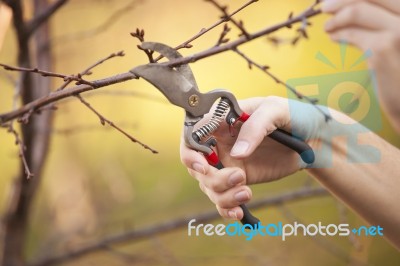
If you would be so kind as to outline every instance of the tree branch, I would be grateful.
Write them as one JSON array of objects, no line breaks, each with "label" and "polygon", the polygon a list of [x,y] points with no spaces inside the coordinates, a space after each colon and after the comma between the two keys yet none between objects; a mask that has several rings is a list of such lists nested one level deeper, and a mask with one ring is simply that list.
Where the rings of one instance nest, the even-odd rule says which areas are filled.
[{"label": "tree branch", "polygon": [[1,66],[6,70],[11,71],[15,71],[31,73],[36,73],[41,75],[44,77],[52,77],[61,78],[65,81],[73,81],[73,80],[77,82],[76,85],[82,84],[86,84],[92,86],[94,85],[90,82],[83,79],[82,78],[80,74],[76,75],[67,75],[53,72],[49,71],[41,70],[37,68],[33,68],[15,67],[0,63],[0,67]]},{"label": "tree branch", "polygon": [[331,119],[330,115],[326,113],[317,105],[318,99],[308,97],[308,96],[302,94],[293,87],[283,81],[275,75],[270,71],[268,66],[258,64],[245,54],[236,48],[234,50],[236,53],[247,61],[249,68],[252,68],[252,65],[256,67],[266,74],[276,82],[276,83],[285,87],[293,93],[299,99],[304,99],[308,102],[314,105],[317,110],[325,117],[325,121],[329,121]]},{"label": "tree branch", "polygon": [[[28,124],[21,125],[21,138],[23,141],[25,159],[22,157],[20,170],[12,186],[14,191],[11,195],[10,201],[6,209],[2,223],[1,233],[4,244],[0,256],[2,265],[24,265],[24,251],[23,251],[28,224],[29,216],[29,212],[40,181],[44,162],[45,162],[50,139],[48,130],[51,126],[51,113],[46,113],[41,116],[36,118]],[[30,34],[27,33],[27,25],[24,19],[24,12],[21,0],[9,1],[13,12],[13,22],[17,38],[18,48],[18,66],[27,68],[31,67],[31,57],[32,51],[30,45]],[[50,93],[50,84],[47,79],[42,82],[34,79],[30,74],[25,72],[20,75],[20,89],[19,93],[22,104],[27,104]],[[49,49],[40,53],[36,53],[38,66],[51,70],[50,56],[51,52]],[[49,27],[41,27],[37,32],[34,40],[39,48],[41,41],[48,41]],[[46,1],[36,0],[33,11],[35,17],[48,6]],[[27,180],[26,175],[26,164],[35,175],[35,178]],[[38,134],[37,129],[39,128],[45,131]]]},{"label": "tree branch", "polygon": [[[119,19],[123,17],[124,14],[133,9],[139,4],[145,1],[142,0],[134,0],[126,5],[121,7],[115,11],[107,18],[97,26],[91,29],[80,31],[74,34],[57,37],[53,40],[53,43],[56,44],[72,41],[76,42],[76,41],[93,36],[107,30],[109,28],[116,23]],[[47,47],[42,47],[45,48]]]},{"label": "tree branch", "polygon": [[[77,76],[81,78],[83,76],[92,74],[91,70],[109,60],[115,57],[121,57],[125,56],[124,52],[122,51],[118,51],[120,52],[110,54],[110,55],[102,59],[101,59],[95,63],[79,73]],[[71,79],[67,78],[67,79],[65,82],[58,90],[62,90],[68,86],[74,79]],[[81,84],[85,84],[92,85],[91,83],[86,83],[80,82]],[[76,76],[71,76],[74,77]]]},{"label": "tree branch", "polygon": [[[89,81],[93,85],[91,86],[85,84],[62,90],[63,91],[54,92],[49,95],[31,102],[21,107],[20,109],[0,115],[0,124],[3,124],[11,120],[15,119],[31,110],[36,110],[46,105],[68,97],[73,96],[91,90],[96,89],[118,83],[133,79],[139,79],[134,74],[127,72],[96,81]],[[176,67],[185,64],[192,63],[205,58],[221,53],[234,50],[239,46],[253,40],[269,34],[283,28],[287,27],[296,23],[304,21],[304,18],[309,18],[317,15],[322,12],[319,10],[315,10],[313,6],[307,9],[298,16],[292,17],[287,20],[249,35],[250,35],[249,39],[243,36],[237,40],[226,44],[208,49],[190,56],[184,57],[163,63],[160,63],[172,67]]]},{"label": "tree branch", "polygon": [[68,97],[74,96],[81,93],[95,89],[108,86],[119,83],[139,78],[129,72],[125,73],[119,74],[100,80],[92,81],[93,86],[87,85],[85,84],[76,86],[59,91],[52,92],[47,96],[38,99],[24,105],[20,108],[16,110],[0,115],[0,125],[17,118],[23,115],[31,110],[35,111],[42,107]]},{"label": "tree branch", "polygon": [[[223,13],[222,20],[231,22],[241,31],[241,35],[239,36],[245,36],[246,38],[250,38],[250,36],[246,29],[244,28],[243,23],[242,21],[236,21],[227,11],[227,6],[224,6],[220,5],[217,1],[213,0],[204,0],[211,3],[218,9]],[[253,3],[258,2],[258,0],[252,0],[250,4]]]},{"label": "tree branch", "polygon": [[34,175],[31,171],[26,159],[25,154],[25,149],[26,149],[25,145],[23,141],[20,137],[18,133],[14,128],[12,123],[10,123],[8,127],[8,132],[9,132],[14,135],[15,139],[15,144],[18,145],[18,154],[21,159],[25,172],[27,180],[34,176]]},{"label": "tree branch", "polygon": [[190,56],[184,57],[167,62],[162,64],[172,67],[176,67],[184,64],[193,63],[199,60],[221,53],[234,49],[246,43],[277,31],[281,29],[302,21],[306,18],[310,18],[315,16],[321,13],[321,10],[316,10],[313,8],[309,8],[303,12],[299,15],[291,18],[285,21],[251,34],[249,32],[249,38],[243,36],[236,40],[221,46],[213,47],[209,49],[203,51]]},{"label": "tree branch", "polygon": [[69,1],[67,0],[57,0],[52,4],[47,7],[44,11],[32,19],[32,20],[26,23],[27,27],[26,34],[29,36],[33,34],[44,22],[48,22],[48,21],[53,14],[67,2]]},{"label": "tree branch", "polygon": [[[98,61],[76,75],[70,75],[68,76],[63,74],[59,74],[54,72],[39,70],[37,68],[31,69],[17,67],[7,66],[9,65],[0,64],[2,66],[7,70],[15,71],[30,72],[42,74],[42,76],[49,76],[62,78],[65,82],[56,90],[61,90],[68,86],[74,79],[77,84],[86,84],[92,86],[94,85],[92,83],[82,79],[82,76],[86,75],[90,75],[92,74],[91,70],[108,60],[118,56],[122,57],[125,55],[123,51],[118,51],[120,52],[110,54],[110,55]],[[52,105],[42,107],[37,109],[32,109],[28,112],[18,118],[18,122],[21,122],[25,124],[29,122],[31,115],[36,114],[40,114],[44,109],[51,110],[57,110],[54,104],[50,104]]]},{"label": "tree branch", "polygon": [[228,33],[229,33],[231,29],[228,25],[229,24],[225,24],[223,30],[220,35],[218,40],[215,46],[219,46],[225,43],[229,42],[229,38],[226,37]]},{"label": "tree branch", "polygon": [[[59,256],[57,257],[49,258],[30,264],[32,266],[45,266],[64,263],[107,248],[112,245],[122,244],[128,242],[130,243],[139,241],[156,235],[168,233],[182,228],[186,226],[190,220],[195,219],[199,223],[206,223],[220,218],[219,214],[214,210],[205,213],[196,215],[179,218],[138,230],[130,231],[120,234],[112,236],[97,242]],[[248,204],[249,208],[262,208],[273,206],[277,206],[295,201],[328,196],[329,194],[324,188],[302,188],[287,193],[272,197],[261,199]]]},{"label": "tree branch", "polygon": [[[186,41],[175,47],[176,51],[185,48],[190,48],[192,47],[191,43],[210,31],[222,24],[226,22],[226,19],[222,18],[222,19],[218,21],[212,25],[207,28],[204,28],[200,30],[201,31]],[[246,3],[230,14],[229,17],[232,17],[238,13],[252,4],[258,1],[252,0],[251,0]],[[162,57],[163,56],[159,56],[159,57],[155,59],[155,61],[159,61]]]},{"label": "tree branch", "polygon": [[[145,33],[144,29],[141,29],[141,31],[138,27],[136,30],[136,32],[131,32],[131,36],[137,38],[141,43],[145,42],[144,35],[145,37]],[[147,55],[149,62],[150,63],[154,63],[156,62],[153,57],[154,51],[148,50],[149,49],[144,49],[139,45],[137,45],[137,47],[138,49],[143,51]]]},{"label": "tree branch", "polygon": [[158,152],[147,145],[141,142],[119,127],[114,123],[108,119],[106,118],[101,114],[85,100],[84,100],[82,96],[78,94],[79,95],[75,95],[84,105],[94,113],[97,115],[100,120],[100,123],[104,126],[106,123],[124,135],[128,138],[133,142],[138,144],[144,148],[151,151],[152,153],[157,154]]}]

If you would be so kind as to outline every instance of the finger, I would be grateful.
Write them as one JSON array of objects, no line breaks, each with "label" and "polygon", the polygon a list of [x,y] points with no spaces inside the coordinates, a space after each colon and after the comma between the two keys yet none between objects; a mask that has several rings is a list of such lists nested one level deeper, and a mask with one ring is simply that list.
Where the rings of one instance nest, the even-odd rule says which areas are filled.
[{"label": "finger", "polygon": [[360,27],[372,30],[385,30],[394,27],[398,22],[398,18],[394,15],[379,7],[370,3],[363,1],[357,1],[357,2],[345,8],[340,9],[325,25],[325,30],[329,32],[334,31],[341,28],[348,27]]},{"label": "finger", "polygon": [[281,128],[288,124],[289,116],[288,108],[283,99],[278,97],[267,97],[259,107],[242,126],[237,139],[230,153],[232,157],[241,158],[249,156],[259,145],[266,136],[278,128]]},{"label": "finger", "polygon": [[249,114],[252,114],[258,107],[258,106],[262,104],[262,103],[265,99],[265,97],[256,97],[254,98],[246,99],[238,101],[240,108],[245,112]]},{"label": "finger", "polygon": [[245,172],[239,168],[225,168],[221,170],[210,170],[211,173],[207,175],[204,175],[198,172],[193,172],[193,176],[205,187],[210,190],[214,192],[220,193],[239,185],[243,185],[246,183]]},{"label": "finger", "polygon": [[217,210],[221,217],[222,217],[226,219],[237,220],[241,220],[243,217],[244,216],[243,211],[239,206],[237,207],[225,209],[226,208],[222,208],[217,205],[216,206]]},{"label": "finger", "polygon": [[369,58],[369,62],[370,66],[374,68],[380,66],[387,66],[389,58],[393,57],[394,52],[397,51],[396,43],[400,38],[394,34],[390,32],[373,32],[366,30],[358,28],[346,28],[334,32],[330,34],[333,41],[345,41],[353,45],[357,46],[365,52],[372,52]]},{"label": "finger", "polygon": [[221,208],[225,209],[232,208],[236,207],[247,202],[251,199],[252,195],[251,189],[249,187],[245,186],[237,186],[226,191],[221,193],[217,193],[217,192],[211,190],[205,186],[202,186],[203,191],[209,198],[213,203]]},{"label": "finger", "polygon": [[362,2],[368,2],[381,7],[392,13],[396,14],[400,14],[400,5],[398,1],[388,0],[324,0],[321,6],[322,11],[326,13],[335,13],[341,9],[352,4]]},{"label": "finger", "polygon": [[351,28],[342,29],[335,31],[330,34],[331,39],[334,41],[341,42],[345,42],[354,45],[358,47],[363,51],[374,50],[373,44],[375,40],[379,37],[378,33],[367,30],[354,27],[349,27]]},{"label": "finger", "polygon": [[183,139],[182,138],[180,145],[180,155],[181,161],[186,167],[194,170],[198,172],[203,174],[207,174],[209,171],[210,167],[207,161],[204,156],[200,153],[191,149],[186,146]]}]

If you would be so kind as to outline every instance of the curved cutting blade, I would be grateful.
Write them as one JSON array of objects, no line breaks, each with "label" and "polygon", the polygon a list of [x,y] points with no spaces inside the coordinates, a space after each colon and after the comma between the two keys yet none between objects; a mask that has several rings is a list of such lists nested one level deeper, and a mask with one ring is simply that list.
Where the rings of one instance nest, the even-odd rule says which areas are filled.
[{"label": "curved cutting blade", "polygon": [[[155,51],[159,53],[163,56],[169,59],[170,61],[175,59],[182,58],[182,56],[178,51],[171,47],[161,43],[151,42],[145,42],[141,44],[141,48],[150,50]],[[185,64],[178,67],[176,67],[176,70],[186,78],[193,86],[197,91],[198,89],[197,84],[195,80],[194,76],[188,64]]]}]

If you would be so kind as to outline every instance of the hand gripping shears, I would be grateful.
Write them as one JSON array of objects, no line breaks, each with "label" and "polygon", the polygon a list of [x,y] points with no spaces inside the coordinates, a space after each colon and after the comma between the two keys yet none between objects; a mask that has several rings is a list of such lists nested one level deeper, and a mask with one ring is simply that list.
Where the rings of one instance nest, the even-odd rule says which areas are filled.
[{"label": "hand gripping shears", "polygon": [[[193,74],[188,64],[184,64],[174,68],[162,63],[149,63],[130,70],[131,73],[146,80],[160,90],[171,103],[184,109],[186,114],[184,124],[184,139],[187,146],[199,152],[203,153],[209,164],[219,169],[225,168],[224,167],[213,148],[217,146],[217,141],[211,134],[218,129],[224,119],[231,126],[235,125],[238,121],[244,122],[251,116],[241,110],[234,95],[228,91],[219,89],[211,91],[207,93],[201,93],[198,88]],[[305,163],[310,164],[314,162],[314,153],[310,146],[303,141],[282,130],[278,129],[267,136],[273,139],[297,152]],[[181,58],[181,54],[173,48],[161,43],[147,42],[141,43],[141,48],[157,52],[171,61]],[[245,225],[249,225],[256,229],[260,220],[253,216],[244,204],[240,205],[245,215],[241,221]],[[203,118],[205,114],[209,113],[213,105],[219,98],[220,100],[216,107],[212,117],[209,122],[195,130],[195,125]]]}]

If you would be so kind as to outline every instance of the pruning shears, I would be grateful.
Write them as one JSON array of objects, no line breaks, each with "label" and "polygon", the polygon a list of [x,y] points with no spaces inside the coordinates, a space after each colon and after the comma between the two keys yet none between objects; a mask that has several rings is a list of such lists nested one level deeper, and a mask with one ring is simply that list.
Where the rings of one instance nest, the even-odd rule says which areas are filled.
[{"label": "pruning shears", "polygon": [[[235,97],[232,93],[226,90],[219,89],[204,93],[200,93],[193,74],[188,64],[184,64],[177,67],[171,67],[162,63],[149,63],[130,70],[133,74],[144,79],[160,90],[171,103],[184,109],[186,114],[184,124],[184,139],[187,146],[192,149],[203,153],[209,164],[218,169],[222,169],[224,167],[214,149],[218,143],[212,135],[219,127],[224,120],[228,125],[233,126],[238,122],[244,122],[251,116],[241,110]],[[311,147],[301,139],[295,137],[279,128],[267,136],[297,152],[305,163],[310,164],[314,162],[314,153]],[[171,61],[181,58],[183,56],[173,48],[161,43],[149,42],[145,42],[141,44],[141,48],[157,52],[164,57]],[[255,228],[259,225],[259,220],[251,214],[245,204],[240,205],[245,215],[241,221],[245,225],[249,225]],[[213,105],[218,99],[220,100],[216,107],[210,120],[204,125],[195,130],[195,125],[203,118],[205,114],[209,113]]]}]

